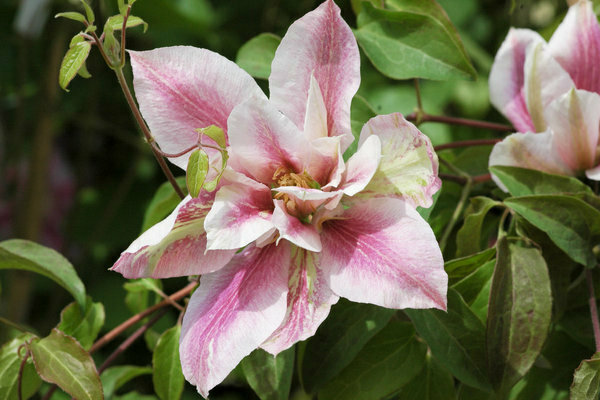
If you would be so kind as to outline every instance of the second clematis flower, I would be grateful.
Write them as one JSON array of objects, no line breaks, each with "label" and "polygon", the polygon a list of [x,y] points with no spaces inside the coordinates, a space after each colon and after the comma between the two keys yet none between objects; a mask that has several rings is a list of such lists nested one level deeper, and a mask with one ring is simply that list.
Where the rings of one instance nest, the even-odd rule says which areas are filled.
[{"label": "second clematis flower", "polygon": [[511,29],[496,56],[490,76],[490,97],[492,102],[514,125],[519,132],[511,135],[495,146],[489,160],[490,166],[497,165],[517,166],[562,175],[576,176],[584,173],[589,179],[600,180],[600,150],[599,146],[600,100],[600,28],[590,1],[580,0],[572,6],[547,44],[536,32],[525,29]]},{"label": "second clematis flower", "polygon": [[[202,275],[199,288],[192,295],[183,320],[180,355],[184,376],[206,397],[210,389],[222,381],[248,353],[259,347],[275,355],[313,334],[340,297],[390,308],[446,308],[447,275],[444,271],[442,255],[431,228],[416,211],[417,206],[429,207],[441,183],[437,176],[438,164],[429,139],[399,114],[377,116],[366,123],[361,132],[358,150],[346,163],[341,155],[353,139],[350,127],[350,103],[360,84],[359,51],[353,35],[333,0],[329,0],[291,25],[277,50],[269,80],[270,98],[266,97],[249,75],[225,58],[207,50],[188,47],[174,47],[131,53],[136,95],[143,115],[163,151],[175,153],[194,145],[197,139],[196,129],[215,124],[226,132],[229,160],[216,193],[201,192],[198,198],[185,198],[170,216],[141,235],[122,255],[112,268],[128,278]],[[213,163],[220,165],[220,152],[206,148]],[[184,169],[189,154],[171,160]]]}]

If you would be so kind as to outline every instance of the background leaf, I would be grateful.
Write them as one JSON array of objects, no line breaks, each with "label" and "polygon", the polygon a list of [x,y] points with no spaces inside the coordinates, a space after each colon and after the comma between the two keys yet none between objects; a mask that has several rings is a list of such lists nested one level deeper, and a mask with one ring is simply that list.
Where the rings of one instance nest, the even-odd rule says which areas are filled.
[{"label": "background leaf", "polygon": [[426,363],[417,376],[402,388],[396,400],[449,400],[456,399],[454,380],[453,376],[445,369],[441,365],[435,358],[428,354],[426,357]]},{"label": "background leaf", "polygon": [[[18,351],[20,346],[35,336],[31,334],[27,333],[19,336],[5,343],[0,350],[0,399],[5,400],[19,400],[18,387],[18,375],[22,359],[19,355]],[[42,382],[36,372],[31,360],[24,366],[21,388],[22,386],[22,398],[27,399],[37,392]],[[24,348],[21,353],[23,356],[26,352]]]},{"label": "background leaf", "polygon": [[575,372],[572,387],[571,385],[570,396],[571,400],[581,400],[596,399],[600,394],[600,353],[595,353],[591,359],[582,361],[582,362]]},{"label": "background leaf", "polygon": [[73,337],[78,341],[85,350],[89,350],[101,329],[104,323],[105,315],[103,303],[94,303],[88,295],[85,309],[83,311],[76,303],[72,303],[65,307],[61,313],[61,319],[57,328],[64,333]]},{"label": "background leaf", "polygon": [[506,166],[492,166],[489,171],[496,176],[506,187],[513,197],[521,196],[566,193],[593,193],[589,187],[576,178],[558,175],[554,175],[539,171],[516,167]]},{"label": "background leaf", "polygon": [[142,375],[151,374],[153,370],[149,367],[144,367],[128,365],[121,365],[117,366],[111,367],[103,371],[100,377],[104,392],[105,399],[110,400],[115,392],[126,383],[135,378]]},{"label": "background leaf", "polygon": [[241,365],[243,371],[249,384],[261,400],[287,400],[289,396],[293,376],[295,353],[295,347],[292,347],[280,353],[275,357],[261,349],[255,350],[248,356],[242,360]]},{"label": "background leaf", "polygon": [[270,76],[271,68],[271,64],[275,55],[275,52],[281,41],[279,36],[269,33],[262,33],[246,42],[239,50],[237,54],[236,61],[238,65],[252,76],[256,78],[266,79]]},{"label": "background leaf", "polygon": [[78,276],[74,268],[69,261],[56,251],[33,242],[19,239],[12,239],[0,243],[0,269],[15,269],[31,271],[50,278],[71,293],[76,301],[82,309],[85,309],[86,299],[85,288]]},{"label": "background leaf", "polygon": [[[152,198],[145,212],[141,231],[144,232],[152,226],[161,221],[165,218],[174,210],[181,200],[169,182],[164,182],[158,189]],[[183,192],[187,194],[187,188],[185,180],[185,177],[179,177],[175,179]]]},{"label": "background leaf", "polygon": [[179,399],[183,390],[184,382],[184,378],[181,367],[179,353],[179,339],[181,331],[181,325],[176,325],[163,333],[159,339],[153,354],[153,382],[156,393],[161,400],[166,400]]},{"label": "background leaf", "polygon": [[[482,236],[482,229],[486,215],[493,207],[502,205],[502,203],[483,196],[479,196],[470,199],[470,203],[466,210],[463,224],[457,233],[456,241],[457,249],[456,257],[461,257],[476,253],[482,250],[481,245],[482,239],[487,239]],[[489,247],[489,244],[484,247]]]}]

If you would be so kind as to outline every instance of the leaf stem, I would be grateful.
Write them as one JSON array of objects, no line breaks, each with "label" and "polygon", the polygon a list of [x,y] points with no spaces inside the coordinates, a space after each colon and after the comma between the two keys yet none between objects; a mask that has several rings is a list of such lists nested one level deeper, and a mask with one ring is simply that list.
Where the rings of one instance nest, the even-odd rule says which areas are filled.
[{"label": "leaf stem", "polygon": [[598,312],[597,307],[594,287],[592,270],[586,267],[586,278],[588,287],[589,295],[588,299],[591,317],[594,335],[595,342],[596,352],[600,352],[600,322],[598,318]]},{"label": "leaf stem", "polygon": [[473,186],[473,178],[463,171],[441,158],[440,157],[440,162],[447,166],[452,171],[456,173],[465,180],[464,186],[459,200],[451,218],[446,227],[439,242],[442,252],[444,251],[450,236],[461,215],[466,205]]},{"label": "leaf stem", "polygon": [[31,353],[27,352],[22,360],[19,368],[18,377],[18,400],[22,400],[22,381],[24,369],[25,365],[30,354]]},{"label": "leaf stem", "polygon": [[[468,179],[467,177],[441,173],[437,175],[443,180],[447,180],[463,185],[467,183]],[[469,177],[474,185],[475,184],[485,182],[491,180],[491,174],[485,174]]]},{"label": "leaf stem", "polygon": [[474,140],[469,140],[453,142],[440,145],[433,147],[436,152],[447,149],[456,148],[476,146],[480,146],[493,145],[501,141],[501,139],[478,139]]},{"label": "leaf stem", "polygon": [[423,122],[434,122],[452,125],[458,125],[474,127],[475,128],[486,129],[504,132],[508,132],[515,131],[513,127],[509,125],[495,123],[484,121],[444,116],[437,116],[424,113],[419,114],[414,112],[404,117],[409,121],[422,123]]}]

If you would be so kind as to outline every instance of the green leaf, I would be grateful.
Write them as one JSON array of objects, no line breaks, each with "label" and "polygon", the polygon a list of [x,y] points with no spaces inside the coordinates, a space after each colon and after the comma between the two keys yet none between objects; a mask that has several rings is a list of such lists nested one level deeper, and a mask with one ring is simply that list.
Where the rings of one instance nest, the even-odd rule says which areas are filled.
[{"label": "green leaf", "polygon": [[301,371],[302,380],[305,390],[310,393],[314,393],[324,384],[336,375],[350,363],[368,341],[388,323],[395,311],[368,304],[353,303],[341,298],[338,303],[332,307],[330,315],[321,325],[314,336],[308,340],[303,356]]},{"label": "green leaf", "polygon": [[208,157],[205,151],[201,149],[198,149],[192,152],[188,161],[186,179],[187,186],[190,194],[194,198],[198,196],[204,184],[208,172],[209,164]]},{"label": "green leaf", "polygon": [[575,371],[573,383],[570,390],[570,400],[580,400],[597,399],[600,394],[600,353],[595,353],[591,359],[582,361],[579,367]]},{"label": "green leaf", "polygon": [[151,292],[158,294],[157,298],[161,295],[162,285],[160,280],[149,278],[143,278],[141,279],[133,280],[126,282],[123,286],[127,293],[125,297],[125,302],[131,312],[135,314],[140,312],[148,307],[149,303],[149,296]]},{"label": "green leaf", "polygon": [[58,18],[60,17],[69,19],[84,23],[85,25],[86,21],[86,17],[82,14],[78,12],[62,12],[64,13],[60,13],[56,14],[54,18]]},{"label": "green leaf", "polygon": [[[486,322],[488,301],[495,261],[491,260],[481,266],[469,275],[451,286],[458,291],[466,302],[480,319],[484,323]],[[477,307],[473,307],[475,303]]]},{"label": "green leaf", "polygon": [[78,75],[86,79],[91,78],[92,75],[91,75],[87,69],[85,62],[80,68],[78,72]]},{"label": "green leaf", "polygon": [[[351,0],[351,5],[354,12],[357,16],[361,11],[362,9],[362,5],[363,1],[368,1],[366,0]],[[382,5],[383,4],[383,0],[367,0],[374,6]]]},{"label": "green leaf", "polygon": [[405,386],[402,388],[396,400],[445,400],[456,399],[456,396],[453,376],[445,369],[441,365],[437,360],[428,354],[426,358],[426,363],[417,376]]},{"label": "green leaf", "polygon": [[590,188],[577,179],[570,177],[545,173],[540,171],[508,166],[492,166],[489,171],[496,176],[506,187],[512,196],[521,196],[551,194],[566,193],[584,193],[593,194]]},{"label": "green leaf", "polygon": [[[19,352],[19,347],[27,341],[34,337],[32,334],[26,333],[11,340],[3,345],[0,349],[0,399],[7,400],[19,400],[18,385],[18,377],[22,359],[26,351],[23,349],[20,357]],[[29,398],[35,394],[42,382],[37,374],[33,365],[29,360],[24,367],[21,385],[22,390],[21,394],[23,399]]]},{"label": "green leaf", "polygon": [[[162,220],[170,214],[174,210],[181,200],[169,182],[165,182],[157,190],[145,211],[144,218],[141,231],[143,232]],[[176,178],[177,183],[184,192],[187,191],[185,180],[185,176]]]},{"label": "green leaf", "polygon": [[121,15],[125,15],[127,11],[127,5],[125,5],[124,0],[118,0],[117,2],[119,11]]},{"label": "green leaf", "polygon": [[456,378],[469,385],[484,390],[489,390],[490,386],[488,381],[485,349],[485,327],[479,318],[473,313],[457,291],[451,288],[448,291],[448,308],[447,312],[440,310],[414,310],[408,309],[404,311],[413,322],[420,336],[425,339],[430,348],[432,353]]},{"label": "green leaf", "polygon": [[295,347],[292,347],[280,353],[275,357],[261,349],[255,350],[248,356],[242,360],[241,366],[248,383],[261,400],[287,400],[289,396],[293,375],[295,351]]},{"label": "green leaf", "polygon": [[85,288],[78,276],[74,268],[69,261],[56,251],[30,241],[18,239],[12,239],[0,243],[0,269],[15,269],[31,271],[47,277],[51,279],[71,293],[76,301],[83,310],[85,308],[86,300]]},{"label": "green leaf", "polygon": [[324,386],[319,392],[319,400],[370,400],[387,398],[391,395],[398,392],[400,388],[412,380],[419,372],[424,365],[427,348],[425,344],[417,340],[413,326],[409,322],[391,321],[388,325],[369,341],[350,364],[333,380]]},{"label": "green leaf", "polygon": [[67,87],[72,80],[84,64],[89,54],[92,45],[86,41],[82,41],[69,48],[62,61],[59,74],[59,84],[61,88],[68,92]]},{"label": "green leaf", "polygon": [[121,396],[114,396],[113,399],[116,400],[156,400],[157,398],[156,396],[150,395],[143,395],[135,391],[133,391]]},{"label": "green leaf", "polygon": [[476,73],[470,62],[456,31],[439,5],[432,0],[396,0],[387,2],[392,10],[379,9],[367,2],[363,2],[362,10],[357,19],[358,27],[355,33],[358,42],[375,67],[385,75],[391,78],[398,79],[421,78],[443,80],[453,78],[463,78],[476,77]]},{"label": "green leaf", "polygon": [[200,128],[195,131],[210,138],[220,147],[223,149],[227,148],[226,136],[223,130],[219,127],[214,125],[209,126],[204,128]]},{"label": "green leaf", "polygon": [[155,391],[161,400],[179,399],[183,390],[184,382],[184,377],[182,372],[179,354],[179,341],[181,330],[181,325],[176,325],[163,333],[160,338],[153,353],[153,380]]},{"label": "green leaf", "polygon": [[534,195],[505,199],[505,204],[515,211],[530,223],[546,233],[553,242],[576,262],[591,267],[595,266],[597,261],[592,249],[598,242],[600,235],[600,212],[585,202],[573,196],[559,195]]},{"label": "green leaf", "polygon": [[275,55],[275,52],[281,41],[281,37],[268,33],[262,33],[246,42],[239,50],[236,57],[236,63],[243,69],[255,78],[268,79],[271,71],[271,64]]},{"label": "green leaf", "polygon": [[[463,224],[457,233],[456,241],[457,249],[456,257],[462,257],[476,253],[482,250],[482,239],[488,239],[482,236],[482,229],[486,215],[493,207],[502,206],[502,203],[483,196],[479,196],[470,199],[470,203],[465,212],[465,216]],[[487,248],[489,244],[484,247]]]},{"label": "green leaf", "polygon": [[351,127],[354,138],[354,140],[344,153],[344,160],[346,161],[357,151],[360,134],[363,127],[366,122],[377,115],[369,103],[361,95],[355,95],[351,104]]},{"label": "green leaf", "polygon": [[104,392],[105,398],[110,399],[115,392],[126,383],[135,378],[142,375],[152,374],[152,368],[148,367],[133,366],[129,365],[125,365],[123,366],[116,366],[108,368],[102,372],[101,376],[100,376]]},{"label": "green leaf", "polygon": [[551,320],[552,302],[549,276],[545,262],[538,249],[525,247],[522,240],[511,240],[501,237],[497,244],[497,260],[493,277],[489,303],[487,331],[487,351],[490,376],[493,385],[500,394],[507,393],[518,380],[527,373],[540,353],[546,339]]},{"label": "green leaf", "polygon": [[[106,22],[104,27],[104,31],[108,31],[112,32],[121,30],[123,25],[123,15],[114,15],[109,17]],[[144,34],[147,31],[148,25],[144,20],[136,16],[130,15],[127,20],[126,28],[130,28],[138,26],[143,24],[143,30]]]},{"label": "green leaf", "polygon": [[63,390],[78,400],[98,400],[104,398],[101,382],[94,363],[91,357],[75,340],[54,328],[47,338],[33,340],[28,347],[32,354],[35,367],[38,373],[45,381],[56,384]]},{"label": "green leaf", "polygon": [[61,313],[61,320],[57,328],[64,333],[73,337],[79,342],[84,349],[89,350],[93,344],[104,323],[105,317],[104,306],[100,303],[94,303],[88,295],[85,309],[84,311],[74,303],[69,304]]},{"label": "green leaf", "polygon": [[87,2],[86,0],[80,0],[85,10],[87,18],[88,23],[91,25],[93,25],[95,21],[95,16],[93,11],[91,7]]},{"label": "green leaf", "polygon": [[444,266],[445,270],[449,277],[450,284],[451,284],[467,276],[494,257],[496,253],[496,249],[495,248],[490,248],[466,257],[459,258],[447,261]]}]

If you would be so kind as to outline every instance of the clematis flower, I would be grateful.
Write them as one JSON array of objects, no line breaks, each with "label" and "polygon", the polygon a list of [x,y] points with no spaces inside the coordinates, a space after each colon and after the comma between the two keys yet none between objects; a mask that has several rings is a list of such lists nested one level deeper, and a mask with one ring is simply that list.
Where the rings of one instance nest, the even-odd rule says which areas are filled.
[{"label": "clematis flower", "polygon": [[[334,1],[329,0],[291,25],[277,50],[269,79],[270,99],[263,94],[251,77],[229,60],[207,50],[184,47],[163,48],[145,52],[131,52],[135,91],[143,114],[162,149],[175,153],[197,143],[196,128],[217,125],[227,133],[229,162],[216,193],[201,192],[200,197],[184,199],[170,216],[144,233],[125,250],[112,268],[128,278],[202,275],[200,286],[192,295],[183,322],[179,353],[184,374],[205,398],[209,390],[222,381],[247,354],[260,347],[274,355],[313,335],[340,296],[389,308],[446,308],[447,276],[444,271],[442,255],[430,226],[416,212],[416,206],[429,207],[440,184],[437,159],[428,138],[399,114],[378,116],[365,123],[359,139],[359,149],[346,163],[341,155],[351,142],[350,104],[360,82],[358,46]],[[171,160],[184,169],[187,155]],[[219,165],[218,151],[208,155]]]},{"label": "clematis flower", "polygon": [[510,135],[494,147],[489,160],[490,165],[505,165],[534,169],[556,174],[576,176],[584,172],[589,179],[600,180],[599,122],[600,118],[600,27],[589,0],[580,0],[570,8],[565,18],[547,43],[535,32],[525,29],[511,29],[496,56],[489,79],[491,101],[514,125],[520,133]]}]

